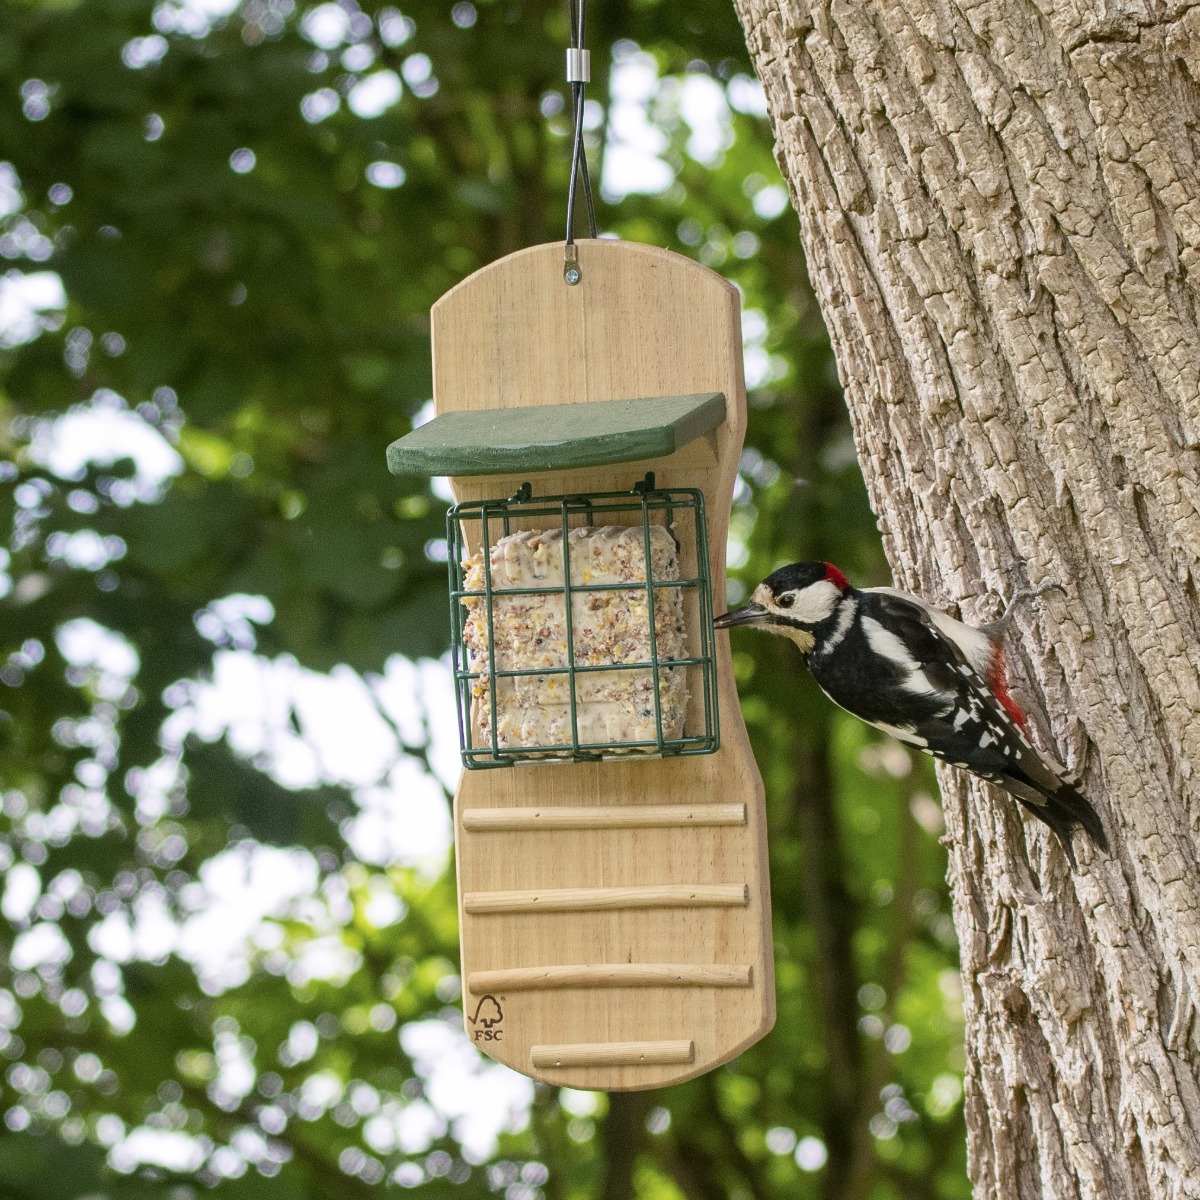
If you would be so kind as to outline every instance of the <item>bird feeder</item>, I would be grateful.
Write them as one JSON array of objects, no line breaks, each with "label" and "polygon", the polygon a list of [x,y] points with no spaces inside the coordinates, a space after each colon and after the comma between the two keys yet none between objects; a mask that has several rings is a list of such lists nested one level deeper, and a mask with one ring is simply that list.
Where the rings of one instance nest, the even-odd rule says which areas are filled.
[{"label": "bird feeder", "polygon": [[566,274],[562,242],[523,250],[482,269],[442,297],[432,310],[435,419],[388,447],[392,473],[449,476],[456,502],[446,517],[453,661],[464,771],[455,802],[464,1015],[468,1037],[490,1056],[542,1081],[579,1088],[621,1090],[664,1086],[712,1069],[761,1037],[775,1020],[763,791],[738,704],[727,642],[712,629],[713,606],[725,607],[724,549],[746,415],[738,292],[715,273],[674,253],[631,243],[591,239],[575,248]]}]

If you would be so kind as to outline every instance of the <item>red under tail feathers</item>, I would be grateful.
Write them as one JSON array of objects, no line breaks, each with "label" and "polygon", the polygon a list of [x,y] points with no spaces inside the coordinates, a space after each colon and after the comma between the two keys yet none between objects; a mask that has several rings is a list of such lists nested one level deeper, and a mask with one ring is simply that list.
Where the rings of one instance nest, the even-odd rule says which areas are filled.
[{"label": "red under tail feathers", "polygon": [[994,645],[988,676],[988,683],[997,700],[1023,731],[1028,734],[1028,724],[1026,716],[1008,692],[1007,668],[1004,650],[998,642]]}]

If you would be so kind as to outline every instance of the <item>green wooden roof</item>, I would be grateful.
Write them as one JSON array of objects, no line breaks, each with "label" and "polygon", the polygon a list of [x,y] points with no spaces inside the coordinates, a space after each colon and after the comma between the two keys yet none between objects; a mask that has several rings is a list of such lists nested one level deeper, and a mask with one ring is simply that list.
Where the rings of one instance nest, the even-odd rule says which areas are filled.
[{"label": "green wooden roof", "polygon": [[393,474],[470,476],[581,467],[636,461],[668,455],[722,423],[726,414],[725,397],[721,392],[689,395],[445,413],[392,443],[387,450],[388,467]]}]

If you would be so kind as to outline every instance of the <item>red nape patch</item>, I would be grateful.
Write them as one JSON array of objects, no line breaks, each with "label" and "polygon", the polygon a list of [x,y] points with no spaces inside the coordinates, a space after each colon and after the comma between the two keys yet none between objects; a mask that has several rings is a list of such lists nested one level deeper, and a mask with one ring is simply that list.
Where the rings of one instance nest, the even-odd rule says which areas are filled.
[{"label": "red nape patch", "polygon": [[839,569],[831,563],[825,562],[826,572],[825,579],[831,582],[841,591],[846,590],[849,586],[849,582]]},{"label": "red nape patch", "polygon": [[1027,718],[1008,692],[1006,659],[1003,650],[998,644],[993,651],[988,677],[988,683],[997,700],[1023,732],[1029,734]]}]

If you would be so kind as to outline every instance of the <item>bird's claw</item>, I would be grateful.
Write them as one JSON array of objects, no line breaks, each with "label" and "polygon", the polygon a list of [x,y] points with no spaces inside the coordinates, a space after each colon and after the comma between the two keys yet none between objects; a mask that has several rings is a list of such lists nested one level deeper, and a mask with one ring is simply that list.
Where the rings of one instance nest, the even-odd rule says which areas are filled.
[{"label": "bird's claw", "polygon": [[1035,588],[1019,589],[1011,598],[998,622],[1003,625],[1009,622],[1019,605],[1026,601],[1033,600],[1052,591],[1058,591],[1066,595],[1066,587],[1059,582],[1048,582]]},{"label": "bird's claw", "polygon": [[1000,617],[983,628],[994,633],[999,633],[1009,625],[1018,607],[1023,603],[1040,597],[1052,591],[1058,591],[1067,594],[1065,586],[1057,582],[1043,583],[1037,587],[1020,589],[1013,594]]}]

